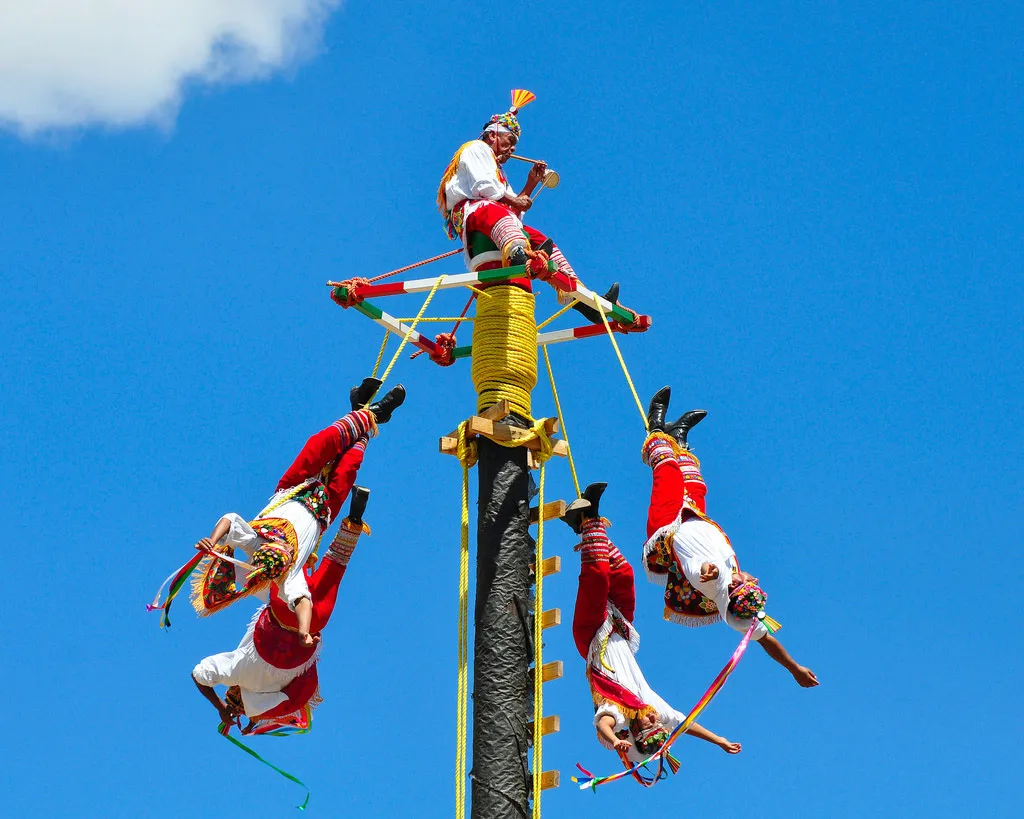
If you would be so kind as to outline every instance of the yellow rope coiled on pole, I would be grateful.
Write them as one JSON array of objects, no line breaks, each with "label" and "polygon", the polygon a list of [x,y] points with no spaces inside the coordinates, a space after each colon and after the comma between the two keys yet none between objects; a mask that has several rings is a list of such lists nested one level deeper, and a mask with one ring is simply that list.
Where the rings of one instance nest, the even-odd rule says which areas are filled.
[{"label": "yellow rope coiled on pole", "polygon": [[537,331],[533,295],[513,285],[497,285],[486,290],[492,298],[478,300],[476,318],[473,327],[473,350],[471,374],[478,396],[478,412],[504,399],[509,401],[512,411],[526,418],[532,418],[530,394],[537,381]]}]

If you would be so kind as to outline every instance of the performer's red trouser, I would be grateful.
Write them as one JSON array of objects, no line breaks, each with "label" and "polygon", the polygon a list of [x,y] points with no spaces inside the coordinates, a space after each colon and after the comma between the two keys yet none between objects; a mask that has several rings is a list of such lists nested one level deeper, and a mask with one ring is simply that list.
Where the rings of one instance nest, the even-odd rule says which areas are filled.
[{"label": "performer's red trouser", "polygon": [[326,485],[332,520],[336,518],[353,485],[364,455],[367,424],[365,420],[369,415],[368,410],[359,410],[348,414],[337,422],[310,437],[292,464],[278,483],[278,490],[294,487],[311,477],[315,477],[332,461],[337,459]]},{"label": "performer's red trouser", "polygon": [[[683,506],[685,494],[689,494],[691,500],[702,513],[706,513],[706,486],[703,480],[689,480],[685,477],[679,462],[675,457],[664,460],[653,469],[652,491],[648,514],[647,529],[648,538],[657,530],[674,522]],[[700,476],[699,468],[694,460],[687,468]]]},{"label": "performer's red trouser", "polygon": [[[600,528],[607,544],[606,548],[598,547],[592,554],[585,535],[583,550],[581,554],[581,568],[573,621],[573,635],[578,651],[586,660],[592,639],[605,620],[608,601],[613,603],[627,620],[632,622],[635,614],[635,581],[632,567],[615,547],[608,540],[602,524]],[[612,559],[609,561],[608,550],[612,550]]]}]

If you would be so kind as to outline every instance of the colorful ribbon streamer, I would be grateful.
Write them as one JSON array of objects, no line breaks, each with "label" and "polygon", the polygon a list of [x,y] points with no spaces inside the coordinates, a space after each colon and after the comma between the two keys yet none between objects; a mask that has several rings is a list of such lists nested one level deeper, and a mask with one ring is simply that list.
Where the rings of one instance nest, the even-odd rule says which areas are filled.
[{"label": "colorful ribbon streamer", "polygon": [[[300,810],[304,811],[308,804],[310,797],[310,792],[308,788],[301,780],[287,772],[277,767],[262,757],[256,752],[240,741],[231,736],[229,732],[230,728],[221,723],[216,730],[235,745],[262,763],[266,765],[287,779],[296,783],[306,790],[306,796],[302,804],[296,807]],[[288,734],[274,732],[266,735],[271,736],[284,736]],[[308,729],[300,730],[296,733],[305,733]]]},{"label": "colorful ribbon streamer", "polygon": [[[651,786],[665,776],[664,768],[666,764],[665,758],[671,745],[695,722],[697,718],[723,686],[739,662],[746,650],[754,630],[760,620],[754,619],[738,646],[725,666],[689,713],[685,720],[677,726],[662,746],[650,757],[623,771],[604,777],[595,777],[577,762],[577,767],[586,776],[582,778],[572,777],[572,781],[578,783],[580,790],[590,789],[595,791],[597,786],[613,782],[628,776],[633,776],[646,786]],[[659,765],[658,772],[649,781],[640,773],[641,769],[647,770],[647,764],[657,761]]]},{"label": "colorful ribbon streamer", "polygon": [[[147,611],[163,610],[160,627],[170,627],[169,611],[173,601],[189,577],[202,560],[208,553],[204,551],[200,551],[182,567],[174,572],[163,582],[155,596],[152,604],[147,604]],[[165,601],[161,604],[160,599],[165,587],[170,586]]]}]

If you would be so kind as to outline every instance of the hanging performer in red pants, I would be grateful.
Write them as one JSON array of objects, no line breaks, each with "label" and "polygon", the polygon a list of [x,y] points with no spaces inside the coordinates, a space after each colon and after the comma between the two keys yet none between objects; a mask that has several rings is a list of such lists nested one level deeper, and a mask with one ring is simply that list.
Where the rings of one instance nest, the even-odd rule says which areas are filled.
[{"label": "hanging performer in red pants", "polygon": [[[572,281],[578,280],[575,272],[558,247],[539,231],[523,223],[521,217],[532,205],[531,195],[547,174],[547,165],[542,162],[535,163],[529,173],[523,190],[517,195],[508,182],[502,167],[514,153],[521,134],[521,128],[516,115],[519,109],[536,98],[531,92],[515,89],[512,93],[513,104],[506,113],[493,115],[485,125],[479,138],[463,144],[454,155],[441,180],[437,202],[445,221],[445,231],[450,239],[461,238],[464,244],[467,267],[474,272],[502,267],[524,265],[541,251]],[[573,307],[596,323],[601,323],[600,315],[588,306],[577,303]],[[605,297],[613,303],[617,301],[618,287],[616,283]],[[526,277],[510,282],[530,291],[531,285]]]},{"label": "hanging performer in red pants", "polygon": [[[298,617],[297,630],[305,646],[313,646],[310,624],[312,604],[303,568],[348,495],[363,456],[368,438],[376,433],[377,424],[386,423],[405,397],[405,388],[398,384],[382,400],[363,409],[381,383],[370,377],[349,393],[354,410],[310,438],[278,484],[277,491],[265,509],[251,522],[232,512],[219,519],[210,537],[200,540],[195,548],[208,553],[193,584],[192,602],[198,613],[205,616],[220,610],[241,598],[276,586],[281,597]],[[242,550],[249,555],[249,562],[240,564],[248,573],[240,574],[236,550]]]},{"label": "hanging performer in red pants", "polygon": [[795,662],[773,633],[780,626],[763,612],[768,595],[759,587],[757,578],[741,570],[730,541],[720,526],[706,515],[706,485],[701,474],[699,462],[689,449],[687,433],[707,415],[703,410],[689,411],[673,424],[666,426],[665,420],[671,389],[666,386],[654,396],[649,408],[648,420],[650,432],[643,445],[642,460],[652,468],[653,482],[643,557],[648,579],[665,588],[665,618],[689,626],[700,626],[722,621],[744,634],[754,618],[758,618],[752,636],[771,658],[787,669],[802,688],[818,686],[818,680],[810,669]]},{"label": "hanging performer in red pants", "polygon": [[[362,519],[369,493],[366,488],[354,486],[350,510],[319,566],[306,580],[312,599],[311,626],[313,645],[307,645],[300,636],[297,616],[284,599],[276,586],[271,587],[269,603],[260,609],[235,650],[206,657],[193,669],[192,676],[199,691],[217,710],[226,729],[239,717],[248,715],[250,722],[242,733],[257,733],[285,726],[308,728],[311,707],[319,703],[317,664],[322,630],[333,612],[339,587],[360,534],[370,532]],[[351,454],[357,451],[354,446],[341,457],[350,467],[358,459]],[[223,702],[214,689],[214,685],[227,685],[228,689]],[[315,552],[306,563],[310,570],[316,563]]]},{"label": "hanging performer in red pants", "polygon": [[[594,723],[600,743],[608,749],[617,751],[627,768],[645,759],[659,749],[674,728],[686,719],[686,715],[674,709],[649,686],[634,656],[639,648],[640,637],[633,624],[635,605],[635,587],[632,567],[606,535],[606,522],[599,514],[599,500],[607,484],[599,483],[588,486],[581,498],[569,505],[563,518],[583,540],[577,548],[581,553],[581,569],[573,623],[573,636],[578,650],[587,663],[587,674],[595,709]],[[711,732],[694,722],[686,732],[717,745],[730,754],[740,753],[741,746]]]}]

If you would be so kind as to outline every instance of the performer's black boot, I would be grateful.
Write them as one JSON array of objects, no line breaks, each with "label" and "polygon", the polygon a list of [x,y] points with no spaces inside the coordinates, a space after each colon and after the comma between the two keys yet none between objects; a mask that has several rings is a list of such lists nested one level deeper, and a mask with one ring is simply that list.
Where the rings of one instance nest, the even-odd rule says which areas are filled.
[{"label": "performer's black boot", "polygon": [[348,520],[353,524],[360,525],[364,522],[362,517],[366,507],[370,493],[370,489],[356,485],[352,488],[350,500],[350,506]]},{"label": "performer's black boot", "polygon": [[380,379],[369,377],[363,379],[361,384],[350,389],[350,399],[352,411],[362,408],[372,399],[382,383]]},{"label": "performer's black boot", "polygon": [[702,420],[707,414],[706,410],[697,409],[686,412],[675,422],[664,429],[665,432],[673,437],[684,449],[689,450],[689,446],[687,442],[687,433]]},{"label": "performer's black boot", "polygon": [[655,393],[649,405],[647,418],[649,432],[664,431],[665,427],[665,419],[671,394],[671,386],[665,386]]},{"label": "performer's black boot", "polygon": [[577,534],[581,533],[582,524],[584,520],[599,517],[599,505],[600,499],[608,484],[602,482],[588,485],[580,497],[569,504],[561,519]]},{"label": "performer's black boot", "polygon": [[399,384],[393,388],[379,401],[373,404],[368,408],[373,412],[378,424],[387,423],[391,418],[392,412],[404,402],[406,395],[406,391],[403,385]]},{"label": "performer's black boot", "polygon": [[508,255],[508,266],[524,266],[528,264],[529,260],[524,247],[520,246],[515,246]]},{"label": "performer's black boot", "polygon": [[[578,301],[574,301],[572,308],[583,315],[592,323],[600,325],[603,324],[600,313],[595,309]],[[604,296],[605,300],[613,304],[618,304],[619,290],[620,286],[618,282],[615,282]]]}]

